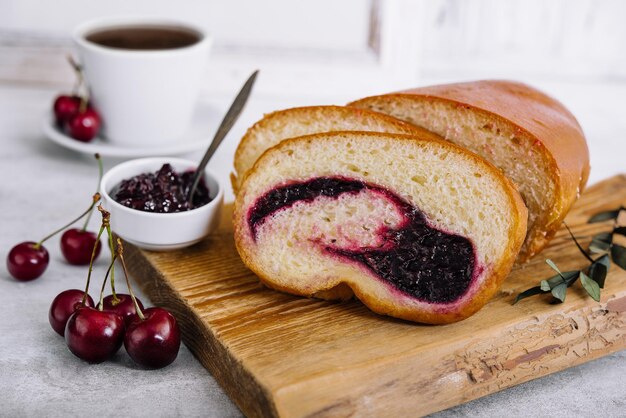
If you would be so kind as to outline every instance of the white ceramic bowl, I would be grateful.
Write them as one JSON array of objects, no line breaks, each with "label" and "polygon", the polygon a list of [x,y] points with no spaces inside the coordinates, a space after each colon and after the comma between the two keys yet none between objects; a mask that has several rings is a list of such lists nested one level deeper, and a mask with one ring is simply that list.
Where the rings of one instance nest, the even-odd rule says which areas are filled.
[{"label": "white ceramic bowl", "polygon": [[171,213],[152,213],[128,208],[116,202],[110,194],[123,180],[128,179],[139,174],[158,171],[166,163],[170,163],[177,172],[184,172],[188,170],[196,170],[197,162],[182,159],[167,157],[156,157],[131,160],[117,165],[111,169],[103,176],[100,187],[103,205],[111,214],[111,227],[113,231],[126,241],[144,249],[161,251],[187,247],[201,240],[217,227],[223,200],[223,189],[214,174],[206,169],[204,179],[212,199],[209,203],[198,208],[183,212]]}]

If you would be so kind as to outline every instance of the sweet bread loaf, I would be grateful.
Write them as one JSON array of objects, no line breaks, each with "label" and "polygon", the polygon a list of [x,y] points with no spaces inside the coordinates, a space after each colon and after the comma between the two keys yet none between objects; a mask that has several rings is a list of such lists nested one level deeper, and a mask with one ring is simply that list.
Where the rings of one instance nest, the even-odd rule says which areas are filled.
[{"label": "sweet bread loaf", "polygon": [[312,106],[287,109],[273,112],[266,115],[249,129],[240,142],[235,154],[234,163],[235,173],[231,175],[231,182],[236,195],[240,182],[245,174],[264,151],[285,139],[310,134],[333,131],[367,131],[412,134],[421,133],[423,129],[384,114],[352,107],[338,106]]},{"label": "sweet bread loaf", "polygon": [[565,216],[585,186],[589,172],[589,157],[587,145],[581,128],[573,115],[560,103],[536,89],[520,83],[507,81],[478,81],[421,88],[366,98],[352,102],[350,106],[382,112],[424,128],[470,150],[483,157],[501,169],[516,184],[529,211],[528,233],[518,260],[524,261],[541,251],[555,234]]},{"label": "sweet bread loaf", "polygon": [[461,320],[476,312],[491,298],[509,272],[525,236],[527,211],[515,187],[498,169],[473,153],[429,133],[422,133],[418,136],[367,132],[330,132],[288,139],[266,151],[248,173],[236,198],[234,212],[235,241],[242,260],[267,285],[278,290],[309,297],[344,298],[352,293],[374,312],[417,322],[439,324]]}]

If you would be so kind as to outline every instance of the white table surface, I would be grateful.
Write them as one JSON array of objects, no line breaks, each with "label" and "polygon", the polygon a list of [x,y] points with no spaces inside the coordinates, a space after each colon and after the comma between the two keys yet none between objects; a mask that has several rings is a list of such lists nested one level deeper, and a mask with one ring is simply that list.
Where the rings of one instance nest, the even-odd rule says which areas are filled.
[{"label": "white table surface", "polygon": [[[90,365],[75,358],[67,349],[62,338],[53,332],[48,323],[47,311],[54,296],[64,289],[83,287],[86,269],[65,264],[58,248],[58,237],[45,243],[51,255],[50,265],[44,276],[31,282],[18,282],[10,278],[3,261],[0,273],[0,416],[14,417],[25,416],[189,416],[227,417],[242,415],[212,377],[183,345],[175,363],[162,370],[146,371],[135,368],[123,349],[112,360],[99,365]],[[0,256],[4,260],[11,247],[24,240],[36,240],[65,222],[87,204],[95,188],[97,170],[91,157],[68,151],[46,140],[40,130],[41,122],[59,88],[3,83],[0,87]],[[539,379],[535,380],[436,414],[443,417],[460,416],[486,417],[497,416],[596,416],[611,417],[626,416],[626,352],[621,352]],[[587,134],[592,158],[591,183],[624,171],[626,156],[626,109],[623,105],[626,84],[582,84],[562,82],[547,82],[539,85],[563,101],[577,115]],[[232,162],[233,149],[244,130],[265,112],[295,105],[326,103],[342,103],[359,95],[333,97],[329,94],[303,99],[280,95],[256,94],[211,165],[225,184]],[[204,98],[224,110],[230,102],[231,97],[204,92]],[[104,270],[108,253],[104,250],[96,268],[96,283]],[[106,158],[105,169],[121,161]],[[93,216],[92,230],[98,227],[98,216]],[[189,158],[199,159],[202,153],[194,153]]]}]

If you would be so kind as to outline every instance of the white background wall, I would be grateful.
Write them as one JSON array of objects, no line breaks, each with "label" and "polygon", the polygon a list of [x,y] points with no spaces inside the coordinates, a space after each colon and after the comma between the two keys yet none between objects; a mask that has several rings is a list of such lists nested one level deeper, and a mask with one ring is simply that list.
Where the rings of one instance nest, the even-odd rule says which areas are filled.
[{"label": "white background wall", "polygon": [[[0,62],[0,80],[3,76],[2,68],[15,64],[7,47],[20,45],[68,47],[71,29],[81,21],[100,16],[127,14],[164,16],[191,21],[210,30],[216,38],[213,61],[221,71],[247,72],[251,64],[265,68],[265,73],[276,80],[277,87],[289,90],[307,89],[297,85],[297,79],[317,73],[335,89],[346,91],[398,88],[418,84],[423,80],[498,77],[529,79],[570,79],[578,81],[605,79],[626,82],[626,2],[619,0],[415,0],[263,0],[184,0],[175,2],[167,0],[110,0],[105,2],[96,0],[0,0]],[[32,74],[33,78],[55,81],[55,73],[65,65],[61,62],[48,66],[49,74]],[[322,85],[314,83],[309,90],[314,94]],[[11,77],[28,77],[28,71],[23,71]]]},{"label": "white background wall", "polygon": [[357,72],[365,67],[386,68],[407,83],[419,81],[420,77],[456,77],[460,74],[468,78],[501,76],[514,77],[558,77],[626,79],[626,2],[619,0],[450,0],[232,0],[228,1],[210,0],[107,0],[0,0],[0,43],[27,38],[62,44],[67,41],[71,28],[81,21],[98,16],[125,14],[153,14],[189,20],[208,28],[216,37],[215,57],[236,60],[242,57],[271,61],[278,59],[283,66],[305,62],[308,66],[334,67],[354,66]]},{"label": "white background wall", "polygon": [[214,33],[220,48],[245,47],[299,48],[347,51],[361,49],[368,32],[370,0],[314,0],[299,1],[279,0],[232,0],[228,1],[208,0],[184,0],[180,1],[162,0],[83,0],[3,0],[0,4],[0,29],[60,37],[67,37],[72,27],[85,20],[101,16],[127,14],[138,15],[150,14],[187,20],[202,26]]},{"label": "white background wall", "polygon": [[[438,17],[427,19],[431,40],[425,43],[425,57],[429,61],[424,67],[430,71],[449,71],[455,68],[462,68],[479,74],[487,70],[503,73],[512,71],[558,77],[564,76],[615,77],[626,78],[626,2],[617,0],[579,0],[473,1],[460,1],[438,2]],[[431,4],[429,11],[434,11]]]}]

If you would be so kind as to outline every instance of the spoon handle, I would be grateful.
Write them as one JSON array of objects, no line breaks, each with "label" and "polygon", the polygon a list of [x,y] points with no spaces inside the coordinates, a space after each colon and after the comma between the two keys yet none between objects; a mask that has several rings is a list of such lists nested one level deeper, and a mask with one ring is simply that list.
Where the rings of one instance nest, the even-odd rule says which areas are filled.
[{"label": "spoon handle", "polygon": [[255,70],[247,80],[237,95],[223,119],[210,145],[197,168],[194,175],[193,182],[188,197],[189,206],[192,207],[192,199],[205,168],[209,161],[240,115],[248,99],[259,71]]}]

